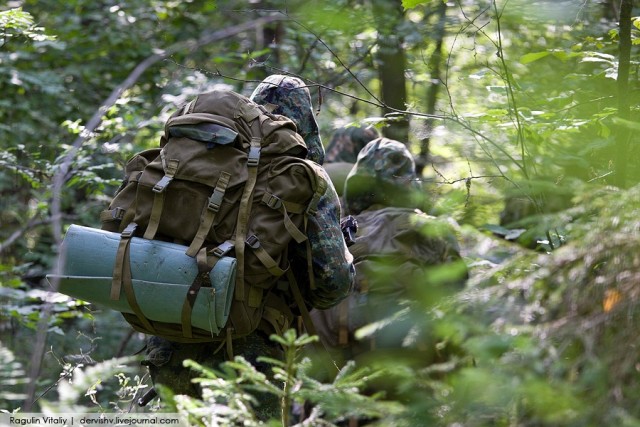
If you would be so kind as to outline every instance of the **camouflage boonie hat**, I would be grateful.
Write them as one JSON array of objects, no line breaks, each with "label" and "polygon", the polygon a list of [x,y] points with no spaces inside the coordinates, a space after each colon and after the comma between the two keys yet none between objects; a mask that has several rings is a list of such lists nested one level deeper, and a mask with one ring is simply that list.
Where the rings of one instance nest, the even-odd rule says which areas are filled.
[{"label": "camouflage boonie hat", "polygon": [[379,133],[373,126],[346,126],[336,130],[333,134],[326,151],[325,162],[340,162],[355,163],[357,159],[358,154],[367,143],[376,138],[380,137]]},{"label": "camouflage boonie hat", "polygon": [[323,164],[325,154],[319,133],[319,129],[316,119],[309,90],[301,79],[295,77],[282,75],[271,75],[264,79],[255,89],[250,97],[251,100],[261,105],[272,104],[276,107],[272,112],[287,117],[295,123],[298,132],[304,139],[308,149],[307,158],[319,164]]},{"label": "camouflage boonie hat", "polygon": [[345,189],[345,203],[348,213],[357,214],[374,204],[382,204],[386,206],[405,206],[410,198],[412,191],[419,188],[415,168],[415,163],[413,157],[405,145],[397,141],[382,137],[370,141],[359,153],[356,163],[346,178]]}]

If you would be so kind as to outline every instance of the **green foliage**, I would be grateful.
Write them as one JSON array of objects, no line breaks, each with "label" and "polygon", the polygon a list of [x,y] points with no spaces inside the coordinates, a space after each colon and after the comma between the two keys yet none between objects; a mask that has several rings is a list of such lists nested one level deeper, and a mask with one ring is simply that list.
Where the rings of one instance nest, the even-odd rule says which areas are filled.
[{"label": "green foliage", "polygon": [[[409,112],[425,113],[428,86],[441,88],[435,109],[440,119],[412,117],[409,145],[415,153],[428,136],[431,154],[423,177],[432,213],[457,219],[461,251],[473,275],[466,292],[456,299],[440,288],[416,293],[412,306],[420,315],[415,332],[448,357],[419,367],[408,356],[348,363],[338,374],[321,369],[324,365],[299,350],[308,337],[285,335],[282,344],[290,350],[284,363],[270,360],[278,379],[270,381],[240,358],[218,373],[201,368],[208,395],[202,402],[177,396],[171,400],[194,420],[215,415],[225,422],[255,423],[253,391],[284,397],[288,409],[307,401],[314,403],[311,419],[325,425],[344,421],[345,416],[377,417],[379,425],[638,425],[635,348],[637,324],[637,188],[619,192],[605,187],[616,182],[616,137],[629,130],[628,183],[640,182],[640,150],[638,146],[638,52],[631,50],[630,118],[619,117],[617,85],[620,37],[617,20],[602,2],[482,1],[446,3],[445,16],[438,15],[440,0],[402,0],[405,18],[396,35],[404,37]],[[0,225],[1,356],[8,362],[0,373],[2,406],[19,408],[25,367],[29,365],[38,317],[46,305],[53,309],[47,327],[52,350],[46,356],[38,391],[58,383],[42,401],[48,410],[123,411],[146,384],[128,361],[110,360],[128,332],[121,319],[69,298],[50,294],[43,275],[53,267],[57,250],[50,225],[54,215],[59,215],[64,229],[69,223],[98,226],[98,216],[120,183],[123,165],[133,152],[157,145],[165,117],[192,95],[222,84],[248,95],[259,79],[271,72],[293,72],[305,78],[318,105],[322,137],[327,141],[332,129],[348,122],[373,123],[382,131],[399,116],[383,116],[378,100],[380,88],[377,34],[379,29],[368,1],[334,0],[319,5],[300,0],[252,2],[252,10],[230,1],[165,2],[161,1],[24,0],[0,6]],[[200,37],[273,14],[285,20],[246,30],[216,42],[191,48]],[[186,43],[168,59],[152,64],[135,82],[121,86],[139,64],[178,43]],[[412,319],[404,305],[389,317],[360,331],[362,336],[392,323]],[[52,212],[52,182],[57,173],[65,175],[60,212]],[[434,63],[439,28],[445,32],[441,70]],[[388,381],[387,396],[368,396],[364,389]],[[80,136],[86,138],[68,165],[62,162]],[[640,19],[634,17],[631,44],[640,44]],[[88,136],[88,121],[97,111],[103,120]],[[446,268],[431,271],[431,277],[446,279],[456,271]],[[102,111],[101,104],[114,92],[117,101]],[[379,275],[394,275],[389,267]],[[92,351],[82,346],[89,338]],[[106,362],[88,362],[83,356]]]},{"label": "green foliage", "polygon": [[23,326],[35,330],[41,317],[42,311],[47,304],[51,304],[51,310],[56,314],[49,319],[49,331],[55,333],[62,334],[65,332],[60,328],[67,320],[78,318],[89,317],[88,313],[84,313],[79,309],[87,304],[82,301],[76,300],[67,296],[59,294],[53,295],[47,292],[37,289],[24,290],[18,288],[0,287],[0,299],[3,303],[0,311],[1,319],[6,320],[13,318]]},{"label": "green foliage", "polygon": [[[490,335],[478,328],[466,337],[465,345],[477,360],[477,366],[495,380],[490,385],[512,387],[503,393],[496,391],[496,396],[512,396],[515,400],[499,404],[490,400],[477,409],[485,415],[498,419],[515,416],[521,420],[538,420],[539,425],[598,425],[639,422],[640,414],[633,396],[631,378],[636,375],[633,357],[624,356],[637,340],[630,331],[637,329],[638,317],[634,277],[640,264],[637,235],[640,186],[623,192],[605,188],[581,198],[578,206],[555,216],[555,220],[571,237],[568,243],[550,254],[538,255],[527,254],[514,258],[501,268],[502,273],[478,279],[461,301],[466,299],[462,306],[471,319],[481,319],[496,332]],[[620,391],[619,398],[610,392],[612,386]],[[500,285],[503,278],[508,278],[509,286]],[[462,381],[459,386],[466,390],[469,385]],[[483,382],[481,377],[471,382]],[[511,414],[510,407],[518,411]]]},{"label": "green foliage", "polygon": [[441,0],[402,0],[402,5],[405,10],[407,9],[411,9],[419,6],[420,5],[427,5],[431,3],[433,3]]},{"label": "green foliage", "polygon": [[57,386],[57,393],[58,399],[54,402],[41,398],[41,406],[44,412],[55,414],[76,413],[117,413],[130,412],[136,399],[147,386],[138,375],[134,375],[137,369],[132,365],[138,358],[113,358],[103,362],[92,364],[78,363],[74,364],[66,363]]},{"label": "green foliage", "polygon": [[4,11],[0,11],[0,36],[3,40],[1,47],[11,39],[16,39],[25,38],[32,41],[39,41],[52,40],[55,38],[43,34],[43,28],[36,26],[32,15],[22,10],[22,8],[17,8]]},{"label": "green foliage", "polygon": [[13,402],[22,401],[26,396],[22,393],[22,389],[26,381],[26,373],[22,365],[15,357],[14,353],[8,348],[4,344],[0,343],[0,357],[3,361],[0,371],[0,401],[1,408],[7,408],[11,407]]},{"label": "green foliage", "polygon": [[223,364],[219,372],[187,360],[185,366],[199,371],[203,378],[195,379],[203,389],[201,400],[185,396],[173,396],[169,390],[161,389],[161,394],[167,401],[168,408],[174,409],[187,416],[191,425],[208,425],[231,426],[240,422],[247,426],[264,425],[256,419],[254,410],[260,401],[255,397],[261,393],[276,395],[282,400],[282,419],[267,420],[266,425],[291,425],[295,420],[294,405],[299,409],[306,403],[314,407],[305,424],[310,425],[329,425],[353,417],[376,418],[393,417],[402,412],[402,404],[380,400],[380,396],[367,396],[360,394],[368,383],[381,375],[366,368],[357,370],[352,362],[341,369],[331,383],[323,383],[308,375],[312,367],[309,358],[302,358],[302,348],[315,342],[318,338],[305,335],[297,336],[294,330],[288,330],[281,336],[274,335],[270,338],[284,347],[285,353],[284,361],[262,358],[261,360],[272,366],[273,380],[238,356],[232,361]]}]

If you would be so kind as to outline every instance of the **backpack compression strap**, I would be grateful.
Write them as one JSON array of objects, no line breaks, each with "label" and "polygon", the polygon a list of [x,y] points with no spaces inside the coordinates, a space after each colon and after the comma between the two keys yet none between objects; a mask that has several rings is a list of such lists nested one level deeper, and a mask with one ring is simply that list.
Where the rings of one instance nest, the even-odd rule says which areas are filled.
[{"label": "backpack compression strap", "polygon": [[137,302],[132,283],[132,278],[130,260],[130,243],[137,227],[137,223],[130,223],[121,234],[121,238],[117,252],[116,257],[113,274],[112,285],[110,297],[113,300],[120,300],[121,289],[124,288],[127,301],[130,307],[136,316],[144,326],[150,333],[155,333],[155,329],[150,322],[144,315]]},{"label": "backpack compression strap", "polygon": [[[160,222],[164,201],[164,191],[173,179],[179,165],[179,161],[175,159],[169,159],[166,163],[165,174],[155,185],[152,190],[155,194],[148,226],[143,237],[150,240],[154,238]],[[165,163],[164,152],[161,152],[163,163]]]},{"label": "backpack compression strap", "polygon": [[198,251],[196,258],[198,269],[198,273],[188,290],[183,305],[181,315],[181,320],[183,337],[188,338],[193,338],[191,320],[193,307],[200,289],[206,281],[208,272],[215,266],[219,258],[213,257],[210,259],[213,261],[208,261],[206,250],[206,248],[203,248]]},{"label": "backpack compression strap", "polygon": [[237,271],[235,293],[236,300],[241,301],[245,301],[244,288],[244,270],[245,244],[249,218],[251,211],[253,191],[256,183],[259,160],[262,140],[258,137],[252,137],[247,160],[248,176],[240,202],[239,210],[236,227],[235,251],[237,260]]},{"label": "backpack compression strap", "polygon": [[215,220],[217,214],[222,204],[223,198],[231,178],[231,176],[228,172],[222,171],[219,177],[214,190],[210,197],[207,205],[204,209],[198,230],[193,240],[186,253],[188,256],[195,257],[202,246]]},{"label": "backpack compression strap", "polygon": [[[300,214],[305,213],[305,206],[291,202],[283,201],[275,195],[266,192],[261,201],[271,208],[282,213],[285,228],[296,242],[301,243],[307,240],[307,236],[301,231],[296,226],[291,220],[288,214],[289,212]],[[280,277],[286,273],[273,258],[261,245],[257,236],[251,235],[246,239],[245,243],[252,249],[253,253],[261,262],[268,271],[275,277]],[[259,304],[261,296],[261,290],[256,289],[250,297],[250,304]]]}]

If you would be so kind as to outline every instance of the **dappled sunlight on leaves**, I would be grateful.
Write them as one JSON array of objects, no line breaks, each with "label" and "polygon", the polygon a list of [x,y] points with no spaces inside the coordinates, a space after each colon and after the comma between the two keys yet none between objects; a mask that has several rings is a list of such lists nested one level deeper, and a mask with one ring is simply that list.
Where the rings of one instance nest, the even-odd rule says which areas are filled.
[{"label": "dappled sunlight on leaves", "polygon": [[[580,206],[571,210],[571,221],[564,224],[569,239],[566,245],[549,254],[520,256],[507,262],[493,278],[476,281],[462,300],[472,318],[481,318],[499,334],[493,344],[477,347],[473,342],[486,342],[485,334],[467,341],[470,352],[478,357],[478,366],[483,367],[482,359],[490,363],[492,372],[504,373],[513,370],[517,376],[526,375],[524,370],[517,369],[523,358],[505,359],[505,355],[520,353],[507,338],[511,331],[524,330],[523,338],[539,348],[533,361],[539,365],[538,376],[530,390],[527,382],[522,383],[521,409],[538,411],[547,406],[547,415],[554,417],[581,406],[579,418],[607,424],[622,413],[637,414],[637,348],[640,344],[636,331],[640,325],[640,209],[640,185],[625,191],[601,191],[581,196]],[[545,397],[552,390],[558,393],[561,381],[564,397],[556,401],[559,405],[556,413],[550,404],[553,399]],[[558,383],[544,394],[543,381]],[[543,392],[536,401],[531,393],[536,390]],[[555,219],[561,222],[565,214],[558,214]],[[495,280],[499,275],[507,280]],[[548,423],[554,418],[545,418]]]}]

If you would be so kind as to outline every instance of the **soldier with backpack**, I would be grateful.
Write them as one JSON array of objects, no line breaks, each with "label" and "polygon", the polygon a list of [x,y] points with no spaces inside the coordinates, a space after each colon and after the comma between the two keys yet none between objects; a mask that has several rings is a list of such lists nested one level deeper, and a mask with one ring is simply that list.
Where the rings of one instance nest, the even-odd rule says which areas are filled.
[{"label": "soldier with backpack", "polygon": [[[346,212],[351,223],[353,239],[349,246],[356,268],[356,285],[353,293],[339,304],[327,310],[311,310],[311,316],[321,341],[334,352],[334,360],[340,361],[355,360],[363,363],[376,362],[386,356],[403,357],[418,353],[420,363],[428,364],[434,354],[434,343],[422,342],[421,325],[424,319],[424,304],[435,303],[438,295],[445,295],[463,285],[467,277],[466,267],[461,260],[456,236],[449,224],[417,209],[415,196],[419,189],[413,157],[404,144],[385,138],[378,138],[369,142],[361,151],[354,166],[346,179],[344,199]],[[452,276],[443,281],[432,273],[433,266],[446,266]],[[358,339],[355,332],[360,328],[371,324],[377,324],[366,338]],[[425,295],[430,296],[431,301],[424,301]]]},{"label": "soldier with backpack", "polygon": [[[293,239],[286,250],[287,277],[295,278],[305,305],[320,309],[332,307],[346,297],[352,288],[355,271],[340,228],[340,207],[338,195],[329,178],[319,166],[317,171],[326,184],[326,188],[317,201],[317,205],[305,224],[307,241]],[[200,391],[191,381],[196,375],[183,367],[182,362],[188,358],[212,369],[235,355],[240,355],[269,377],[273,376],[269,365],[256,361],[261,356],[282,360],[282,350],[278,344],[269,339],[269,334],[281,332],[277,325],[292,325],[292,318],[273,322],[273,310],[265,309],[262,320],[257,328],[247,335],[230,339],[221,345],[220,340],[200,343],[183,343],[152,335],[148,340],[146,360],[142,363],[147,365],[154,384],[161,384],[169,388],[176,394],[199,395]],[[297,133],[304,141],[308,160],[318,165],[322,164],[324,157],[324,149],[321,142],[308,88],[297,78],[279,75],[273,75],[265,79],[254,91],[251,100],[263,105],[268,114],[282,115],[294,122]],[[260,395],[256,414],[261,421],[280,417],[280,403],[275,395]],[[307,308],[297,306],[292,295],[286,290],[277,292],[287,306],[278,316],[300,315]],[[275,200],[278,209],[297,210],[295,205]],[[247,244],[251,246],[253,242],[248,240]]]}]

